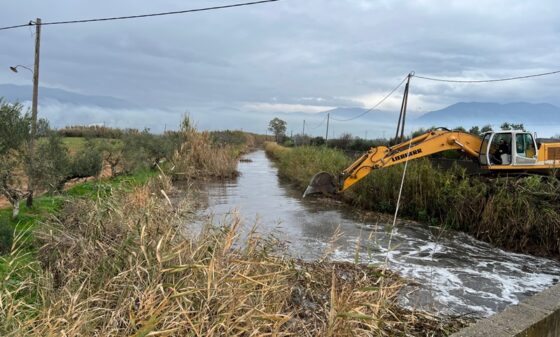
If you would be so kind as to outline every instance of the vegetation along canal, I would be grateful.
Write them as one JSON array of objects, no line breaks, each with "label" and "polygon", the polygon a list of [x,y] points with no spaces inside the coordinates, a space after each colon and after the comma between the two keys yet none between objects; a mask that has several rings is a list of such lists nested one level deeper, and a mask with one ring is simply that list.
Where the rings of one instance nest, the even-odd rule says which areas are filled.
[{"label": "vegetation along canal", "polygon": [[[560,274],[560,263],[548,259],[506,252],[459,232],[443,232],[418,223],[400,221],[393,233],[391,249],[387,250],[389,234],[387,221],[378,221],[376,217],[366,216],[347,206],[331,204],[319,199],[302,199],[300,193],[278,179],[276,168],[262,150],[247,155],[247,161],[239,164],[240,175],[237,179],[224,182],[213,182],[205,187],[208,207],[201,212],[205,216],[213,216],[215,221],[240,214],[247,229],[257,224],[259,233],[274,235],[287,243],[287,248],[291,255],[305,259],[319,259],[329,250],[332,260],[344,260],[377,265],[384,265],[386,258],[390,269],[410,280],[412,284],[403,291],[402,301],[405,306],[450,314],[488,316],[534,293],[542,290],[557,282]],[[334,245],[332,239],[338,228],[342,231]]]}]

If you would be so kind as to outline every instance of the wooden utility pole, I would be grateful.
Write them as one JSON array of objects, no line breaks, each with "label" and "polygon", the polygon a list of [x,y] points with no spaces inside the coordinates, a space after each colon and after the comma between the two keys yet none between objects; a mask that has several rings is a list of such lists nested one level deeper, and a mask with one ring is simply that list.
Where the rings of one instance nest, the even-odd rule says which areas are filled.
[{"label": "wooden utility pole", "polygon": [[326,129],[325,144],[327,143],[328,139],[329,125],[330,117],[330,113],[327,113],[327,120]]},{"label": "wooden utility pole", "polygon": [[33,177],[35,173],[33,168],[35,159],[35,145],[37,130],[38,99],[39,79],[40,46],[41,32],[41,19],[37,18],[35,22],[36,31],[35,38],[35,55],[34,59],[33,82],[32,110],[31,129],[31,137],[29,145],[30,164],[30,173],[28,179],[28,195],[26,203],[28,207],[32,206],[33,202],[34,184]]}]

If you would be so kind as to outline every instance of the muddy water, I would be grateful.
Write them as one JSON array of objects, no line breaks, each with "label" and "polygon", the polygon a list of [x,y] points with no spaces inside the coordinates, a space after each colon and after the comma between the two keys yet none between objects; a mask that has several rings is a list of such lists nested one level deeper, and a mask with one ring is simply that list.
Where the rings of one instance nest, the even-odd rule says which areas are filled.
[{"label": "muddy water", "polygon": [[[250,227],[256,223],[260,232],[266,234],[271,233],[288,243],[288,252],[293,256],[308,259],[320,258],[328,252],[333,260],[357,261],[381,266],[387,260],[390,269],[411,280],[415,283],[404,290],[401,300],[405,306],[451,314],[472,314],[476,316],[487,316],[517,302],[525,297],[542,290],[557,282],[560,275],[560,264],[551,260],[501,251],[462,233],[450,232],[441,233],[438,229],[414,223],[401,223],[393,230],[391,249],[387,249],[390,233],[387,223],[379,222],[378,217],[367,218],[348,207],[319,200],[302,199],[300,193],[278,179],[276,168],[261,150],[246,156],[251,162],[239,163],[240,177],[233,181],[211,184],[205,187],[209,206],[201,213],[205,216],[212,216],[216,222],[238,213],[243,219],[245,226]],[[332,238],[338,227],[342,233],[333,245]]]}]

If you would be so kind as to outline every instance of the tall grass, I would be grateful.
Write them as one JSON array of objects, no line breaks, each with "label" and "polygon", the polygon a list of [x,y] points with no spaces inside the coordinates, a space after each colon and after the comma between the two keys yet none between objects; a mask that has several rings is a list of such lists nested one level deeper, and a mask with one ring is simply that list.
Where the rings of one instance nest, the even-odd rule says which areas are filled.
[{"label": "tall grass", "polygon": [[[136,188],[132,191],[108,190],[98,199],[85,198],[65,203],[58,217],[48,220],[36,233],[38,242],[40,263],[27,260],[20,248],[20,239],[15,240],[0,278],[0,336],[336,336],[441,336],[455,330],[458,326],[418,312],[409,312],[398,307],[396,295],[403,282],[389,273],[382,274],[374,268],[349,264],[304,263],[274,254],[282,249],[273,241],[253,235],[241,244],[238,240],[240,222],[236,218],[221,226],[207,224],[198,236],[183,226],[193,208],[193,197],[188,197],[179,205],[171,205],[160,191],[166,185],[158,182]],[[383,276],[385,286],[382,292],[378,287]]]},{"label": "tall grass", "polygon": [[280,176],[291,180],[301,189],[305,189],[313,175],[320,171],[335,172],[340,172],[350,163],[348,158],[340,151],[333,149],[322,147],[299,147],[295,149],[289,149],[272,142],[265,143],[265,150],[269,155],[278,160],[279,172]]},{"label": "tall grass", "polygon": [[237,163],[238,157],[242,151],[239,146],[224,144],[215,144],[209,132],[201,132],[189,127],[183,131],[185,140],[175,153],[172,159],[173,166],[171,172],[175,180],[182,180],[194,178],[229,178],[237,175]]},{"label": "tall grass", "polygon": [[[468,232],[483,240],[508,249],[542,255],[560,256],[560,181],[553,176],[505,177],[492,179],[467,175],[464,169],[455,166],[448,170],[435,168],[427,158],[410,161],[403,191],[400,210],[402,216],[446,227]],[[265,147],[268,154],[277,160],[280,175],[295,182],[296,186],[303,191],[314,173],[321,171],[339,173],[350,163],[350,159],[340,151],[325,148],[307,147],[288,149],[276,145]],[[345,193],[343,197],[347,202],[362,208],[384,212],[394,212],[398,194],[398,187],[404,166],[400,165],[373,172]]]}]

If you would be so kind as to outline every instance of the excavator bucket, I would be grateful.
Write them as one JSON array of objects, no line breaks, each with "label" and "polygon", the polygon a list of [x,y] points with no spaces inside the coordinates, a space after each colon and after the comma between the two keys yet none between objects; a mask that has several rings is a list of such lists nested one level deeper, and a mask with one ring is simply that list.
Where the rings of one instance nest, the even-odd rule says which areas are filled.
[{"label": "excavator bucket", "polygon": [[309,195],[322,194],[328,196],[332,196],[338,192],[338,185],[334,176],[327,172],[319,172],[313,176],[310,182],[303,195],[304,198]]}]

